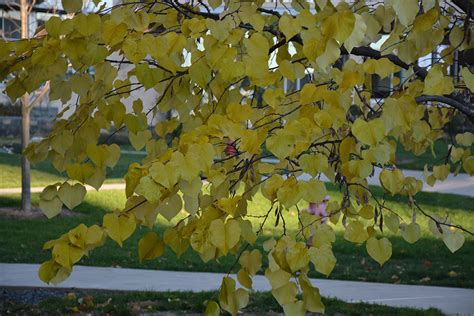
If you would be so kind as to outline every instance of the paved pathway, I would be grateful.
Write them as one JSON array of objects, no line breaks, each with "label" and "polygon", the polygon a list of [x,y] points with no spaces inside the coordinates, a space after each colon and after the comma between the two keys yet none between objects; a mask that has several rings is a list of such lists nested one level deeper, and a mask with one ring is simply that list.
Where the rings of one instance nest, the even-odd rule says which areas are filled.
[{"label": "paved pathway", "polygon": [[[318,279],[311,279],[312,283],[320,289],[321,295],[328,297],[333,297],[351,302],[364,302],[380,304],[398,307],[403,306],[425,309],[432,307],[437,308],[448,314],[468,315],[474,312],[474,290],[467,289],[427,286],[403,285]],[[189,272],[131,269],[76,266],[71,276],[59,286],[70,288],[139,291],[143,290],[158,291],[203,291],[216,290],[225,274],[217,273]],[[0,263],[0,286],[41,287],[47,286],[37,278],[38,264],[8,264]],[[254,281],[254,289],[258,291],[269,291],[270,287],[266,279],[262,276],[255,276]]]}]

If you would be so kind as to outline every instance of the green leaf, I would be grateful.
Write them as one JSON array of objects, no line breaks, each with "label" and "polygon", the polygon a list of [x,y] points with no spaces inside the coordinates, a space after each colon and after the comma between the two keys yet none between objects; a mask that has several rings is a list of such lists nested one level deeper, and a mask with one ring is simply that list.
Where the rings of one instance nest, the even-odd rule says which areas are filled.
[{"label": "green leaf", "polygon": [[83,5],[83,0],[61,0],[64,10],[69,13],[75,13],[81,10]]}]

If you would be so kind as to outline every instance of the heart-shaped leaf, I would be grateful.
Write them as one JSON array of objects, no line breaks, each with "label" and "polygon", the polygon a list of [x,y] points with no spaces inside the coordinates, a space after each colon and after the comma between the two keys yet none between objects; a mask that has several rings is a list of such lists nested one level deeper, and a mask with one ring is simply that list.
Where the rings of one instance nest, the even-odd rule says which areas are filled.
[{"label": "heart-shaped leaf", "polygon": [[48,218],[49,219],[56,216],[57,215],[61,212],[63,203],[61,201],[58,197],[56,197],[51,200],[47,200],[41,199],[39,203],[40,208],[43,212]]},{"label": "heart-shaped leaf", "polygon": [[169,221],[173,218],[182,210],[182,206],[183,206],[181,198],[179,195],[176,194],[171,197],[165,200],[164,200],[162,204],[158,206],[158,213],[162,215]]},{"label": "heart-shaped leaf", "polygon": [[86,194],[86,190],[84,186],[78,183],[71,185],[67,182],[64,182],[61,186],[58,192],[58,195],[61,201],[71,210],[82,202]]},{"label": "heart-shaped leaf", "polygon": [[392,245],[387,238],[383,238],[379,239],[372,237],[367,241],[366,246],[367,251],[370,256],[382,266],[392,255]]},{"label": "heart-shaped leaf", "polygon": [[463,244],[465,239],[463,234],[462,232],[457,230],[458,231],[443,234],[443,240],[445,244],[452,253],[456,252],[457,250],[461,248]]}]

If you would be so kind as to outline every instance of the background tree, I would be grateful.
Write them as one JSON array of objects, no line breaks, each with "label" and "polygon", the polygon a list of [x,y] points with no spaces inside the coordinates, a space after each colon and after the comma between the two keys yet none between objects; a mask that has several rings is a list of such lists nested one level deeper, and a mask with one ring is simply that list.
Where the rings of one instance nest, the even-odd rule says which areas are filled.
[{"label": "background tree", "polygon": [[[43,246],[52,251],[52,259],[42,264],[38,274],[46,282],[60,283],[72,272],[72,266],[109,237],[122,245],[140,224],[152,228],[159,213],[171,222],[183,210],[187,213],[161,236],[150,230],[139,242],[139,260],[149,260],[161,255],[168,246],[179,256],[189,248],[207,262],[232,253],[241,267],[237,274],[241,289],[231,277],[223,278],[218,301],[208,304],[207,314],[217,314],[220,308],[234,314],[247,303],[252,278],[265,263],[264,272],[272,287],[272,293],[289,316],[324,311],[317,288],[313,288],[306,275],[310,268],[329,276],[336,262],[331,246],[335,239],[334,225],[343,226],[345,239],[356,244],[365,243],[368,254],[381,265],[391,257],[392,245],[385,235],[388,229],[413,244],[420,238],[419,216],[429,218],[429,228],[453,253],[463,245],[466,229],[446,218],[436,218],[417,204],[416,197],[424,182],[404,175],[397,167],[395,152],[397,142],[416,155],[427,151],[436,139],[444,137],[446,127],[457,116],[466,124],[474,119],[474,110],[470,101],[474,84],[469,62],[459,63],[459,56],[468,56],[473,46],[471,35],[472,4],[464,1],[443,2],[390,0],[382,4],[359,1],[334,5],[329,1],[277,3],[271,8],[262,1],[249,2],[233,1],[165,1],[123,3],[89,15],[79,14],[65,21],[53,16],[45,25],[45,35],[26,41],[0,43],[0,75],[15,74],[6,91],[13,100],[51,81],[51,99],[61,99],[73,113],[58,119],[49,137],[27,148],[30,161],[49,159],[68,180],[48,186],[41,195],[40,206],[48,218],[58,215],[64,205],[71,209],[81,203],[86,193],[85,183],[100,189],[108,168],[114,167],[120,156],[120,147],[113,143],[115,132],[100,144],[100,130],[127,130],[130,142],[136,150],[146,149],[147,157],[130,165],[125,177],[127,204],[104,215],[103,222],[89,227],[82,224]],[[467,132],[451,136],[449,155],[426,166],[424,183],[430,185],[460,171],[474,174],[474,158],[470,151],[474,134]],[[326,219],[303,211],[297,202],[321,203],[327,192],[320,176],[325,175],[343,191],[343,200],[328,202]],[[264,242],[264,254],[252,246],[268,223],[269,214],[274,214],[285,235]],[[386,205],[384,195],[402,195],[414,213],[409,219]],[[374,99],[373,75],[390,78],[384,99]],[[379,180],[386,194],[374,195],[366,180],[377,168],[381,169]],[[247,209],[247,204],[258,191],[268,200],[268,211]],[[442,46],[443,50],[428,68],[418,66],[417,60]],[[296,233],[285,230],[291,209],[298,216],[299,229]],[[62,3],[68,12],[79,12],[83,1],[67,0]],[[147,124],[153,117],[171,112],[169,120],[158,122],[151,131]],[[143,98],[143,91],[153,89],[160,96],[153,104]],[[384,34],[389,35],[378,50],[372,47]],[[258,227],[252,227],[249,217],[261,219]],[[76,73],[68,79],[64,75],[71,66]],[[274,157],[274,165],[264,159]]]},{"label": "background tree", "polygon": [[[42,86],[32,93],[27,92],[20,98],[21,116],[21,148],[22,152],[26,149],[30,141],[30,116],[32,108],[36,105],[40,103],[49,90],[49,81],[42,85]],[[24,0],[6,2],[3,4],[11,11],[19,11],[20,15],[20,24],[18,27],[21,39],[29,39],[32,31],[30,25],[29,17],[35,5],[41,2]],[[31,197],[30,164],[27,158],[22,154],[21,163],[21,182],[22,186],[21,197],[21,207],[23,211],[31,212]],[[3,35],[9,38],[11,34],[5,34]],[[10,33],[15,33],[15,30],[10,30]],[[14,25],[13,21],[9,22]]]}]

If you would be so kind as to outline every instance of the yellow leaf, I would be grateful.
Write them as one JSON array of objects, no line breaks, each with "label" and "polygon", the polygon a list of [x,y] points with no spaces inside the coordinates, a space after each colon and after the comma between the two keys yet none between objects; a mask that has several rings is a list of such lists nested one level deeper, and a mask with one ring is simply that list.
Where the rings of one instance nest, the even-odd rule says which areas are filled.
[{"label": "yellow leaf", "polygon": [[165,245],[163,241],[158,239],[157,233],[153,232],[149,232],[143,236],[140,240],[138,244],[138,251],[140,263],[144,260],[151,260],[156,258],[162,255],[164,251]]},{"label": "yellow leaf", "polygon": [[262,195],[269,200],[272,201],[276,199],[278,189],[282,186],[285,181],[281,176],[277,174],[273,174],[272,176],[265,181],[261,189]]},{"label": "yellow leaf", "polygon": [[250,252],[246,250],[241,255],[239,259],[239,262],[242,267],[247,273],[251,275],[255,275],[260,269],[262,265],[262,255],[259,250],[255,249]]},{"label": "yellow leaf", "polygon": [[471,92],[474,92],[474,74],[472,74],[468,68],[464,67],[461,71],[462,76],[466,85]]},{"label": "yellow leaf", "polygon": [[52,250],[52,256],[53,260],[65,268],[69,270],[71,270],[71,262],[69,252],[69,246],[68,242],[62,241],[58,241],[54,246]]},{"label": "yellow leaf", "polygon": [[64,156],[65,152],[72,146],[74,139],[72,132],[68,130],[64,130],[58,134],[53,137],[51,141],[51,145],[54,150],[61,155]]},{"label": "yellow leaf", "polygon": [[38,275],[41,280],[46,283],[51,283],[55,285],[60,283],[66,279],[70,275],[70,270],[63,267],[57,263],[53,260],[49,260],[41,264],[41,265],[38,271]]},{"label": "yellow leaf", "polygon": [[94,168],[92,164],[88,163],[83,164],[75,163],[74,164],[68,165],[66,169],[68,175],[70,179],[80,181],[78,182],[85,183],[94,173]]},{"label": "yellow leaf", "polygon": [[344,10],[331,15],[324,21],[322,28],[322,33],[328,36],[332,36],[336,40],[341,43],[342,43],[353,33],[354,27],[356,21],[355,16],[350,10]]},{"label": "yellow leaf", "polygon": [[236,220],[229,220],[225,223],[220,219],[215,219],[210,223],[209,230],[209,239],[212,244],[226,255],[230,249],[232,249],[239,242],[240,238],[241,231],[240,226]]},{"label": "yellow leaf", "polygon": [[293,206],[299,202],[301,198],[301,190],[302,186],[298,185],[297,181],[293,176],[284,181],[282,185],[277,191],[277,197],[279,202],[284,205],[287,209]]},{"label": "yellow leaf", "polygon": [[331,248],[329,245],[324,245],[318,248],[311,247],[309,250],[309,253],[311,260],[315,267],[316,271],[317,271],[327,276],[329,276],[334,268],[336,263],[336,258],[335,258]]},{"label": "yellow leaf", "polygon": [[48,200],[40,199],[39,206],[42,211],[48,218],[49,219],[56,216],[57,215],[61,212],[63,203],[61,201],[58,197],[56,197],[51,200]]},{"label": "yellow leaf", "polygon": [[469,156],[463,160],[463,167],[466,172],[470,175],[474,175],[474,156]]},{"label": "yellow leaf", "polygon": [[244,307],[248,304],[249,296],[248,292],[242,289],[235,290],[235,282],[232,278],[228,277],[224,277],[221,286],[219,294],[219,299],[221,307],[225,310],[232,314],[233,316],[237,315],[239,310]]},{"label": "yellow leaf", "polygon": [[275,108],[281,104],[283,99],[284,99],[284,93],[283,89],[279,88],[275,88],[277,89],[265,89],[265,91],[263,94],[263,100],[269,105],[273,108]]},{"label": "yellow leaf", "polygon": [[353,16],[355,17],[355,21],[353,30],[349,37],[344,41],[344,45],[348,52],[352,51],[353,47],[358,46],[359,46],[364,39],[367,28],[367,26],[363,19],[360,15],[356,14]]},{"label": "yellow leaf", "polygon": [[393,0],[389,1],[391,2],[393,9],[394,9],[399,21],[405,26],[410,26],[413,22],[419,11],[418,1]]},{"label": "yellow leaf", "polygon": [[293,282],[287,282],[287,283],[271,291],[272,294],[279,304],[279,305],[283,306],[287,304],[292,303],[296,301],[297,287],[295,283]]},{"label": "yellow leaf", "polygon": [[353,135],[359,140],[363,143],[369,145],[374,146],[384,138],[385,134],[385,130],[382,121],[379,119],[375,119],[367,122],[360,118],[358,118],[353,124],[351,130]]},{"label": "yellow leaf", "polygon": [[449,94],[454,91],[454,87],[453,82],[451,77],[445,76],[441,67],[438,63],[429,70],[425,80],[424,85],[423,94],[428,95],[442,95]]},{"label": "yellow leaf", "polygon": [[345,239],[354,243],[362,243],[368,239],[369,237],[367,231],[361,221],[351,221],[347,226],[344,233],[344,237]]},{"label": "yellow leaf", "polygon": [[411,244],[415,243],[419,239],[421,235],[421,231],[420,226],[416,223],[413,222],[409,224],[408,225],[404,223],[400,224],[400,228],[402,237],[409,243]]},{"label": "yellow leaf", "polygon": [[288,79],[289,80],[295,81],[295,80],[303,78],[305,74],[305,68],[302,63],[297,62],[293,63],[286,59],[283,59],[279,64],[279,69],[284,78]]},{"label": "yellow leaf", "polygon": [[463,233],[459,230],[455,230],[454,232],[450,230],[447,230],[447,232],[443,234],[442,239],[443,237],[443,241],[450,251],[453,253],[460,249],[464,243],[465,238],[464,237]]},{"label": "yellow leaf", "polygon": [[88,246],[95,246],[99,244],[103,241],[104,233],[102,229],[97,225],[92,225],[92,226],[88,228],[85,238],[85,244]]},{"label": "yellow leaf", "polygon": [[239,223],[240,223],[242,238],[246,241],[251,245],[255,243],[257,239],[257,235],[256,234],[253,230],[251,221],[247,220],[240,220]]},{"label": "yellow leaf", "polygon": [[455,140],[456,138],[456,143],[462,146],[467,147],[471,146],[474,142],[474,134],[470,132],[464,132],[466,133],[458,134],[456,135]]},{"label": "yellow leaf", "polygon": [[319,289],[313,287],[310,281],[304,274],[300,274],[299,279],[301,288],[303,292],[303,298],[306,311],[307,310],[314,313],[319,313],[324,314],[325,309],[320,296]]},{"label": "yellow leaf", "polygon": [[363,65],[364,71],[370,74],[376,74],[380,76],[380,78],[384,78],[391,74],[396,72],[400,70],[400,67],[394,64],[389,60],[386,58],[382,58],[380,59],[369,59],[365,61]]},{"label": "yellow leaf", "polygon": [[325,155],[318,153],[314,154],[305,154],[301,156],[298,160],[299,163],[303,171],[308,173],[312,176],[314,177],[319,173],[326,171],[326,170],[329,166],[327,157]]},{"label": "yellow leaf", "polygon": [[158,212],[163,216],[169,221],[171,221],[182,209],[183,205],[181,197],[177,194],[174,194],[174,195],[166,199],[159,204],[157,208]]},{"label": "yellow leaf", "polygon": [[238,204],[241,199],[241,195],[236,195],[236,196],[229,198],[222,198],[217,201],[216,206],[221,210],[225,212],[234,217],[238,216],[237,212],[238,208]]},{"label": "yellow leaf", "polygon": [[384,169],[380,174],[379,179],[382,186],[382,187],[393,195],[397,194],[398,193],[402,190],[403,186],[404,177],[402,171],[399,169],[390,170]]},{"label": "yellow leaf", "polygon": [[294,152],[295,144],[295,138],[294,136],[284,132],[279,131],[267,139],[266,143],[266,147],[279,159],[284,160]]},{"label": "yellow leaf", "polygon": [[140,179],[138,184],[135,189],[136,193],[141,195],[146,198],[149,202],[153,203],[158,202],[161,200],[162,192],[161,194],[162,187],[158,184],[149,176],[145,176]]},{"label": "yellow leaf", "polygon": [[205,61],[205,59],[201,59],[199,62],[192,64],[192,65],[189,69],[189,75],[192,81],[196,83],[199,87],[204,88],[206,87],[209,82],[211,78],[211,70]]},{"label": "yellow leaf", "polygon": [[85,183],[93,187],[97,190],[99,190],[105,180],[106,172],[105,167],[103,168],[95,167],[97,168],[93,168],[93,172],[92,173],[85,181]]},{"label": "yellow leaf", "polygon": [[303,316],[306,315],[306,310],[303,301],[297,300],[299,301],[288,303],[282,306],[285,315],[299,316]]},{"label": "yellow leaf", "polygon": [[84,186],[78,183],[72,186],[67,182],[63,183],[58,191],[58,196],[64,204],[71,210],[82,202],[86,194],[86,190]]},{"label": "yellow leaf", "polygon": [[386,238],[377,239],[376,237],[372,237],[367,240],[366,247],[368,254],[376,261],[382,266],[391,257],[392,253],[392,245],[390,241]]},{"label": "yellow leaf", "polygon": [[179,231],[174,228],[169,228],[165,230],[163,239],[164,241],[176,254],[179,257],[185,252],[189,245],[189,241],[188,240],[183,238]]},{"label": "yellow leaf", "polygon": [[322,224],[318,226],[317,227],[314,232],[312,242],[313,247],[319,248],[325,246],[331,246],[331,244],[335,242],[336,238],[334,230],[327,224]]},{"label": "yellow leaf", "polygon": [[329,65],[334,63],[340,56],[340,47],[337,41],[333,39],[329,39],[327,42],[324,53],[316,58],[316,62],[321,69],[325,70]]},{"label": "yellow leaf", "polygon": [[448,177],[450,170],[450,166],[449,164],[445,164],[443,165],[438,165],[433,167],[433,176],[437,179],[441,181],[443,181]]},{"label": "yellow leaf", "polygon": [[68,236],[70,243],[80,248],[84,248],[86,240],[86,238],[88,230],[87,226],[83,224],[81,224],[76,227],[68,232]]},{"label": "yellow leaf", "polygon": [[148,130],[142,130],[144,131],[139,131],[136,133],[129,131],[129,134],[128,134],[130,142],[134,148],[138,151],[142,149],[146,144],[151,137],[152,136],[150,131]]},{"label": "yellow leaf", "polygon": [[121,213],[119,217],[116,213],[110,213],[103,216],[103,226],[109,237],[115,241],[121,246],[126,239],[135,231],[136,225],[135,219],[133,215],[129,214],[122,214]]},{"label": "yellow leaf", "polygon": [[399,229],[400,223],[399,217],[395,214],[391,214],[384,216],[384,222],[385,226],[389,228],[389,230],[393,232],[393,233],[397,233],[398,229]]},{"label": "yellow leaf", "polygon": [[281,269],[279,269],[275,271],[271,271],[268,267],[265,271],[265,276],[268,280],[269,281],[272,288],[273,289],[277,289],[283,286],[288,283],[291,277],[291,274]]},{"label": "yellow leaf", "polygon": [[326,188],[324,182],[314,179],[312,179],[306,182],[299,182],[300,192],[302,198],[306,201],[312,203],[319,203],[323,201],[327,194]]},{"label": "yellow leaf", "polygon": [[289,15],[285,12],[281,17],[279,20],[279,27],[285,36],[288,42],[293,36],[294,36],[300,32],[301,28],[301,27],[298,22],[298,19],[294,19],[293,17]]},{"label": "yellow leaf", "polygon": [[237,274],[237,280],[238,280],[240,284],[249,289],[252,289],[252,280],[249,275],[244,269],[240,269]]},{"label": "yellow leaf", "polygon": [[293,273],[306,267],[307,267],[308,264],[310,260],[309,254],[305,244],[301,242],[297,242],[293,247],[289,247],[286,254],[286,260],[290,268]]},{"label": "yellow leaf", "polygon": [[204,316],[219,316],[220,314],[220,308],[218,304],[214,301],[209,301],[207,304],[206,309],[204,313]]},{"label": "yellow leaf", "polygon": [[363,205],[359,211],[358,215],[365,219],[370,219],[374,218],[374,206],[369,204],[365,204],[367,205]]}]

